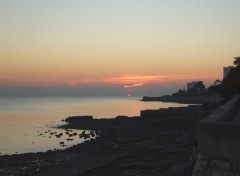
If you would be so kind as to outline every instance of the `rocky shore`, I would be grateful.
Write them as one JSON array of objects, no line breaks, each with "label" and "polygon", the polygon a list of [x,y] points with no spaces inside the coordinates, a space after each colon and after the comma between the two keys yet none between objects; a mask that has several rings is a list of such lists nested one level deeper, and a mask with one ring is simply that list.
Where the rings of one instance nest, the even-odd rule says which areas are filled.
[{"label": "rocky shore", "polygon": [[153,101],[170,102],[180,103],[191,104],[202,104],[207,103],[211,105],[215,105],[219,106],[222,99],[218,97],[200,96],[181,96],[183,97],[175,96],[168,95],[166,96],[156,97],[152,97],[144,96],[142,99],[142,101]]},{"label": "rocky shore", "polygon": [[89,140],[82,144],[76,145],[67,149],[63,150],[50,151],[42,153],[34,153],[0,156],[0,176],[30,175],[45,176],[56,175],[63,176],[67,175],[90,176],[113,176],[128,176],[132,175],[143,176],[149,175],[150,176],[160,175],[169,176],[190,176],[196,159],[196,141],[195,132],[196,122],[211,113],[211,111],[200,108],[197,109],[202,112],[196,117],[196,113],[191,113],[194,111],[188,111],[188,118],[182,119],[182,115],[175,114],[168,119],[166,116],[163,120],[156,118],[128,117],[122,116],[112,119],[94,119],[90,117],[83,119],[74,119],[74,121],[68,120],[70,124],[59,127],[66,129],[79,129],[95,131],[97,135],[96,139]]}]

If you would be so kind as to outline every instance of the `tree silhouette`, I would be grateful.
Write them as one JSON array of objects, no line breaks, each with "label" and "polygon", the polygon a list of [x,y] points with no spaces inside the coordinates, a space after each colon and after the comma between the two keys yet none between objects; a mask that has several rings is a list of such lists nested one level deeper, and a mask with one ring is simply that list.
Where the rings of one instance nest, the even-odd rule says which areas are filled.
[{"label": "tree silhouette", "polygon": [[240,56],[235,57],[233,58],[235,59],[233,63],[235,64],[233,65],[240,66]]},{"label": "tree silhouette", "polygon": [[230,99],[234,94],[240,94],[240,57],[234,57],[234,65],[235,63],[236,67],[234,67],[224,79],[223,82],[223,86],[222,95],[225,99],[226,100]]},{"label": "tree silhouette", "polygon": [[214,81],[213,86],[216,86],[222,84],[222,81],[221,81],[218,79]]},{"label": "tree silhouette", "polygon": [[218,80],[215,81],[208,89],[209,92],[214,94],[218,94],[222,96],[225,100],[226,101],[230,99],[230,98],[236,94],[240,94],[240,56],[236,56],[238,57],[234,57],[234,65],[236,65],[222,81]]}]

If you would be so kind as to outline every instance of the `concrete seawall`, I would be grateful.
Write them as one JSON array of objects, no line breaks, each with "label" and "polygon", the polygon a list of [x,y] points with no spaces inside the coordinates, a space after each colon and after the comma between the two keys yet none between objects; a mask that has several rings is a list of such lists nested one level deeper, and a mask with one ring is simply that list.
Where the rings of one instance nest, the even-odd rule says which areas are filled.
[{"label": "concrete seawall", "polygon": [[236,95],[228,102],[222,106],[216,111],[205,119],[198,123],[197,132],[197,138],[198,156],[193,172],[192,176],[240,176],[240,112],[240,95]]},{"label": "concrete seawall", "polygon": [[142,110],[139,117],[145,120],[149,120],[168,121],[191,121],[196,121],[202,119],[202,117],[206,116],[206,113],[208,113],[208,111],[204,110],[202,105],[190,105],[187,107],[177,107],[163,108],[156,110]]}]

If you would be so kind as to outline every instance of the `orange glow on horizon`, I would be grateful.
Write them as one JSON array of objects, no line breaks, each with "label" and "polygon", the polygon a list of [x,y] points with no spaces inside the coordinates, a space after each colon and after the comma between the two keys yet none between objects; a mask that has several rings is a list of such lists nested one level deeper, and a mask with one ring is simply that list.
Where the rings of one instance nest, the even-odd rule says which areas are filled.
[{"label": "orange glow on horizon", "polygon": [[153,76],[123,76],[115,77],[95,78],[91,78],[79,80],[74,80],[69,82],[69,85],[74,86],[84,84],[94,84],[98,83],[109,84],[116,84],[125,85],[122,87],[126,88],[129,88],[134,87],[141,86],[148,83],[162,83],[167,82],[182,81],[201,80],[208,80],[215,79],[215,76],[203,75],[157,75]]},{"label": "orange glow on horizon", "polygon": [[1,86],[5,86],[3,85],[10,86],[52,86],[65,85],[74,86],[83,85],[104,84],[111,84],[120,85],[124,87],[125,88],[129,88],[141,86],[151,83],[163,83],[163,84],[171,82],[184,81],[191,81],[198,80],[207,81],[219,79],[220,76],[215,75],[211,76],[207,75],[156,75],[146,76],[133,75],[129,76],[125,76],[105,77],[100,77],[102,78],[97,77],[77,79],[71,80],[69,82],[68,78],[62,78],[36,79],[38,78],[34,79],[35,80],[29,78],[23,79],[13,80],[15,79],[5,80],[1,80]]}]

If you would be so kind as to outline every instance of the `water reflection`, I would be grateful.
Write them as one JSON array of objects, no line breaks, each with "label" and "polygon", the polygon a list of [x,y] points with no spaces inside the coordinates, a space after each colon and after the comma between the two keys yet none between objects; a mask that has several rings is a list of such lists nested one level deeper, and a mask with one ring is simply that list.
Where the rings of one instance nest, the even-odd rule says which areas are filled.
[{"label": "water reflection", "polygon": [[[79,138],[77,135],[70,138],[67,135],[65,130],[61,129],[51,128],[63,124],[61,121],[69,116],[86,115],[93,115],[94,118],[112,118],[119,115],[134,116],[140,116],[140,110],[149,109],[156,109],[170,107],[188,106],[185,104],[154,102],[145,102],[139,101],[141,97],[126,97],[128,98],[119,97],[98,98],[66,97],[0,97],[0,153],[5,154],[33,152],[44,151],[56,149],[61,149],[83,142],[85,138]],[[59,134],[62,133],[61,137],[56,137],[55,134]],[[78,134],[82,133],[81,129],[80,130],[75,131]]]},{"label": "water reflection", "polygon": [[69,130],[54,128],[49,128],[46,127],[42,128],[35,128],[31,130],[29,129],[22,130],[13,140],[12,137],[9,140],[5,139],[5,140],[1,142],[1,155],[10,154],[16,154],[34,152],[44,152],[50,150],[65,149],[74,145],[76,145],[92,139],[96,139],[96,133],[92,131],[87,130],[83,130],[67,129]]}]

